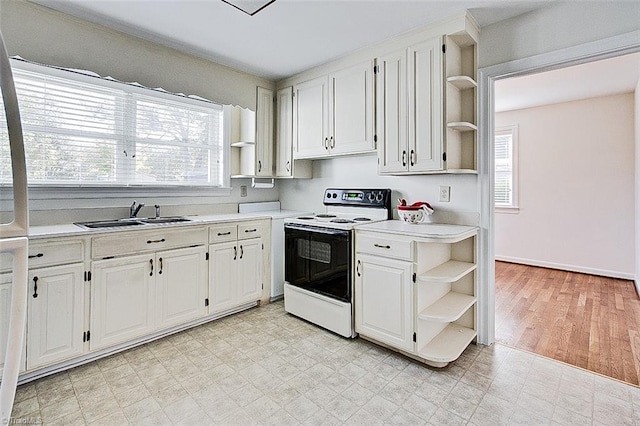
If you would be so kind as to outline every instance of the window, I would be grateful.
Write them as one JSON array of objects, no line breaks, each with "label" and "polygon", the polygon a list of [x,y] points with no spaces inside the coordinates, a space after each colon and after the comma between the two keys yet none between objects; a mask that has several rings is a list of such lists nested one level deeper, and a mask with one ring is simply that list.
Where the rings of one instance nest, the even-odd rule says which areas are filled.
[{"label": "window", "polygon": [[[102,187],[145,186],[190,186],[229,187],[226,154],[223,141],[223,114],[221,106],[207,101],[194,99],[86,74],[15,61],[12,65],[21,114],[27,161],[29,186],[98,186]],[[11,182],[6,123],[0,123],[3,130],[0,134],[0,183]],[[1,113],[0,120],[6,121]]]},{"label": "window", "polygon": [[517,125],[496,128],[495,136],[495,187],[494,194],[496,210],[505,209],[517,209],[518,205],[517,190],[517,136],[518,130]]}]

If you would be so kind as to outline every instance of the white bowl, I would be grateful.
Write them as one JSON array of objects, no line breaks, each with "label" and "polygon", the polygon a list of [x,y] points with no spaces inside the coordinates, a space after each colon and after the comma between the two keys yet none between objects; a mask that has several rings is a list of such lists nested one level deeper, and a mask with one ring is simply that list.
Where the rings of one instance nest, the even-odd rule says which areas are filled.
[{"label": "white bowl", "polygon": [[416,224],[424,222],[429,215],[429,213],[426,208],[422,208],[415,209],[398,209],[398,216],[403,222],[412,224]]}]

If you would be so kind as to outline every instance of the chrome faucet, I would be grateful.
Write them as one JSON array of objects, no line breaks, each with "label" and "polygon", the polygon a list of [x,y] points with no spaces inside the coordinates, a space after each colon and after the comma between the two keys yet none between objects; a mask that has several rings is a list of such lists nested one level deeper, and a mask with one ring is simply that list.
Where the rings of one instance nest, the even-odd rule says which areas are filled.
[{"label": "chrome faucet", "polygon": [[139,212],[141,208],[145,206],[145,205],[146,204],[142,203],[137,204],[135,199],[130,207],[130,218],[135,218]]},{"label": "chrome faucet", "polygon": [[160,205],[156,204],[155,206],[154,204],[155,210],[155,217],[158,218],[160,217]]}]

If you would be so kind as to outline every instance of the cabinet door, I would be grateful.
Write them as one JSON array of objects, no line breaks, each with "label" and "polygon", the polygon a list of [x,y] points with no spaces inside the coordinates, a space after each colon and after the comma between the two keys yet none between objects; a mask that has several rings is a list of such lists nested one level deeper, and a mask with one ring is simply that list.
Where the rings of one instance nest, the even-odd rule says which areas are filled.
[{"label": "cabinet door", "polygon": [[156,283],[157,291],[157,310],[158,318],[157,323],[158,327],[165,328],[181,324],[206,315],[207,311],[205,303],[207,290],[206,249],[203,245],[199,247],[182,249],[160,252],[156,253],[157,269]]},{"label": "cabinet door", "polygon": [[155,276],[158,270],[155,260],[155,255],[149,254],[116,259],[112,259],[93,262],[92,271],[91,311],[90,328],[91,333],[90,346],[91,350],[97,349],[124,342],[128,340],[148,334],[154,331],[155,308]]},{"label": "cabinet door", "polygon": [[31,270],[29,277],[29,286],[27,328],[27,368],[31,369],[83,354],[83,346],[84,296],[83,263],[73,265],[61,266]]},{"label": "cabinet door", "polygon": [[238,304],[241,304],[258,300],[262,297],[262,239],[257,239],[245,240],[239,242],[238,275]]},{"label": "cabinet door", "polygon": [[377,128],[376,133],[379,139],[378,144],[378,167],[381,174],[408,171],[408,135],[406,114],[407,110],[407,76],[406,59],[407,53],[404,49],[377,59],[378,72],[376,78],[377,110]]},{"label": "cabinet door", "polygon": [[329,121],[328,78],[324,76],[294,86],[294,148],[293,157],[297,159],[328,156],[329,141],[328,126]]},{"label": "cabinet door", "polygon": [[411,281],[412,263],[361,254],[357,256],[356,270],[355,293],[355,326],[356,332],[397,348],[411,352],[415,349],[412,337],[413,331],[413,298]]},{"label": "cabinet door", "polygon": [[[6,273],[4,274],[0,274],[0,377],[3,372],[7,346],[7,340],[9,328],[10,313],[12,292],[12,273]],[[24,371],[25,367],[24,360],[24,346],[23,348],[23,358],[21,363],[20,372]]]},{"label": "cabinet door", "polygon": [[415,172],[443,170],[442,152],[443,142],[443,83],[442,37],[437,37],[409,48],[409,59],[408,63],[409,75],[409,109],[408,113],[409,143],[409,151],[408,156],[409,170]]},{"label": "cabinet door", "polygon": [[210,260],[209,261],[209,296],[210,300],[209,309],[210,313],[220,312],[237,306],[237,274],[238,246],[236,241],[231,242],[209,245]]},{"label": "cabinet door", "polygon": [[293,145],[293,88],[290,86],[277,91],[277,113],[276,136],[276,177],[292,177]]},{"label": "cabinet door", "polygon": [[255,172],[256,176],[265,177],[273,177],[273,130],[274,96],[273,91],[261,87],[257,87],[257,94],[256,129]]},{"label": "cabinet door", "polygon": [[337,72],[330,75],[330,92],[331,118],[329,146],[331,154],[347,154],[371,151],[375,149],[375,145],[373,136],[374,122],[373,61],[367,61],[355,66]]}]

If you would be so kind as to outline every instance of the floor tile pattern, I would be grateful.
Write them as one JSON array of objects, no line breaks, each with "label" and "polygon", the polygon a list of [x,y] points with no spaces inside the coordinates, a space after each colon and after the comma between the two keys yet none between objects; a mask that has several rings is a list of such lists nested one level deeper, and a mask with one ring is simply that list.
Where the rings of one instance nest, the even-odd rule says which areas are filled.
[{"label": "floor tile pattern", "polygon": [[630,425],[640,426],[640,388],[629,385],[500,344],[489,347],[471,345],[455,363],[442,370],[432,369],[360,339],[344,339],[287,314],[281,301],[247,311],[18,387],[13,414],[15,422],[41,422],[47,425],[341,425]]}]

